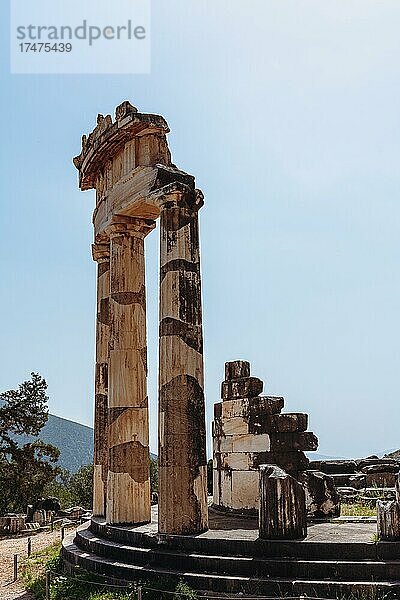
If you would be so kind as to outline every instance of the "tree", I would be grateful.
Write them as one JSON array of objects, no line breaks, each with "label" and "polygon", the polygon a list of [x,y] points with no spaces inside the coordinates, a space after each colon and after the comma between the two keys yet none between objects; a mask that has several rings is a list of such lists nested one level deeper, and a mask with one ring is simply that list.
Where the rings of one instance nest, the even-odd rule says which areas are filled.
[{"label": "tree", "polygon": [[92,464],[81,467],[76,473],[72,475],[67,486],[70,493],[73,504],[81,506],[88,509],[92,509],[93,485],[93,464]]},{"label": "tree", "polygon": [[158,492],[158,460],[151,457],[150,458],[150,476],[151,492]]},{"label": "tree", "polygon": [[45,497],[56,497],[59,499],[62,509],[70,508],[74,506],[80,506],[88,509],[92,508],[93,485],[93,465],[89,464],[81,467],[77,472],[72,474],[65,469],[61,469],[59,474],[56,479],[47,485],[44,491]]},{"label": "tree", "polygon": [[27,505],[34,502],[42,495],[44,487],[57,476],[59,470],[56,464],[59,457],[59,450],[50,444],[46,444],[38,439],[23,444],[19,443],[17,436],[23,435],[37,437],[48,419],[48,411],[47,407],[48,399],[46,395],[47,383],[38,373],[31,373],[31,379],[21,383],[17,389],[0,393],[0,488],[2,492],[0,498],[0,512],[11,511],[25,511]]}]

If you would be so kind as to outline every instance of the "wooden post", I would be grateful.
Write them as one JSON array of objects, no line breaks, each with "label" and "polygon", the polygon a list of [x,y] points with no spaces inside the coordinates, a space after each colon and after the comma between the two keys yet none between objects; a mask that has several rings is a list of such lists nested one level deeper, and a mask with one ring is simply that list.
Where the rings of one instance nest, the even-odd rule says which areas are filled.
[{"label": "wooden post", "polygon": [[139,584],[137,591],[137,600],[142,600],[142,588]]},{"label": "wooden post", "polygon": [[259,524],[259,536],[263,539],[304,539],[307,535],[307,528],[305,494],[303,487],[292,477],[279,468],[273,465],[260,465],[260,501]]},{"label": "wooden post", "polygon": [[45,592],[45,598],[46,600],[50,600],[51,581],[51,573],[50,571],[46,571],[46,575]]},{"label": "wooden post", "polygon": [[382,501],[378,500],[376,505],[377,509],[377,531],[379,540],[390,541],[400,541],[400,504],[396,501]]},{"label": "wooden post", "polygon": [[31,537],[28,537],[27,546],[27,556],[30,557],[31,555],[32,540]]},{"label": "wooden post", "polygon": [[61,541],[63,541],[65,536],[65,525],[62,525],[61,528]]},{"label": "wooden post", "polygon": [[18,554],[14,554],[14,558],[13,556],[14,562],[14,580],[15,582],[18,578]]},{"label": "wooden post", "polygon": [[198,534],[208,528],[206,439],[203,361],[202,315],[198,211],[203,203],[201,192],[193,190],[185,195],[167,196],[161,203],[160,226],[160,304],[159,379],[159,532],[167,534]]}]

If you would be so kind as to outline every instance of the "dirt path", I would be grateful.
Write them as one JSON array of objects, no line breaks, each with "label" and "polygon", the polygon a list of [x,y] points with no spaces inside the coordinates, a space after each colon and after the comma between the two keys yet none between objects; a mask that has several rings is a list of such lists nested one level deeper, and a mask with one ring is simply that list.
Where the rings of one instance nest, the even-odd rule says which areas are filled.
[{"label": "dirt path", "polygon": [[[14,554],[18,554],[20,561],[27,556],[27,547],[28,537],[0,538],[0,600],[31,600],[32,596],[25,591],[20,581],[13,582],[13,560]],[[50,545],[54,542],[60,540],[60,530],[52,532],[43,532],[31,536],[32,542],[32,553],[43,549]]]}]

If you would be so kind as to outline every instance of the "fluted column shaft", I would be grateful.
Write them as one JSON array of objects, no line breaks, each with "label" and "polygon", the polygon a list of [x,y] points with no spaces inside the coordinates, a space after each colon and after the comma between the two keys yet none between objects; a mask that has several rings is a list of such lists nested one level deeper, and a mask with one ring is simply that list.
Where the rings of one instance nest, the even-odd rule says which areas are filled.
[{"label": "fluted column shaft", "polygon": [[159,378],[159,532],[173,534],[194,534],[206,530],[208,525],[206,443],[204,388],[202,320],[200,263],[198,221],[198,210],[202,204],[193,194],[186,202],[183,198],[164,202],[161,207],[160,222],[160,307]]},{"label": "fluted column shaft", "polygon": [[98,262],[97,275],[97,307],[96,330],[96,355],[95,378],[95,403],[94,456],[93,505],[93,516],[105,516],[105,506],[108,466],[108,437],[107,433],[108,407],[108,368],[110,329],[109,295],[110,289],[110,254],[109,243],[95,243],[92,247],[93,259]]},{"label": "fluted column shaft", "polygon": [[144,238],[155,226],[154,221],[136,218],[125,217],[119,219],[109,226],[107,231],[110,237],[110,298],[111,334],[109,368],[109,409],[108,413],[109,461],[106,519],[110,524],[147,522],[151,519],[149,456],[149,430],[147,384],[146,302],[145,281]]}]

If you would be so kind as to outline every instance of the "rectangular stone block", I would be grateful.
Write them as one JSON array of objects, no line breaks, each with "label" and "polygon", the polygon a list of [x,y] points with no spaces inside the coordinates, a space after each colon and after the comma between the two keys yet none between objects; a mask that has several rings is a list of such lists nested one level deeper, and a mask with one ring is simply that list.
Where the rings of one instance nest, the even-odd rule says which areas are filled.
[{"label": "rectangular stone block", "polygon": [[213,437],[221,437],[223,436],[222,423],[222,419],[220,418],[215,417],[213,422],[212,423],[212,431]]},{"label": "rectangular stone block", "polygon": [[214,470],[214,480],[215,484],[214,491],[214,501],[217,505],[225,507],[230,508],[232,504],[232,473],[229,471],[220,471]]},{"label": "rectangular stone block", "polygon": [[[270,452],[230,452],[226,453],[220,452],[215,452],[214,455],[213,466],[215,469],[226,470],[258,470],[260,465],[272,460],[276,461],[277,459],[276,455]],[[297,456],[294,457],[292,452],[285,462],[281,456],[277,456],[281,465],[284,463],[290,467],[292,471],[295,470],[300,470],[300,462]]]},{"label": "rectangular stone block", "polygon": [[232,436],[232,452],[269,452],[271,447],[270,442],[270,438],[268,434],[256,435],[250,434],[245,435],[238,435]]},{"label": "rectangular stone block", "polygon": [[233,452],[231,453],[216,453],[214,456],[214,468],[218,469],[227,470],[238,470],[242,471],[247,470],[253,470],[254,458],[254,453],[244,452]]},{"label": "rectangular stone block", "polygon": [[226,400],[240,398],[248,398],[257,396],[262,393],[263,387],[263,382],[259,379],[255,377],[248,377],[239,379],[231,380],[222,382],[221,391],[221,399]]},{"label": "rectangular stone block", "polygon": [[[327,474],[351,474],[356,473],[357,469],[355,460],[330,460],[326,461],[320,461],[318,469]],[[317,466],[313,463],[313,468]]]},{"label": "rectangular stone block", "polygon": [[308,424],[308,415],[304,413],[282,413],[284,414],[271,415],[270,420],[271,427],[270,431],[283,432],[302,432],[307,430]]},{"label": "rectangular stone block", "polygon": [[235,361],[225,362],[225,380],[229,380],[250,377],[250,362],[241,360],[237,360]]},{"label": "rectangular stone block", "polygon": [[214,442],[213,444],[214,448],[214,452],[228,453],[233,451],[233,436],[228,436],[230,437],[224,437],[214,438]]},{"label": "rectangular stone block", "polygon": [[400,469],[399,462],[394,459],[383,457],[385,458],[381,458],[376,457],[374,458],[369,458],[359,459],[355,461],[358,470],[361,471],[366,467],[375,465],[384,464],[390,464],[396,466]]},{"label": "rectangular stone block", "polygon": [[219,402],[214,404],[214,418],[221,418],[222,414],[222,402]]},{"label": "rectangular stone block", "polygon": [[370,473],[365,475],[366,486],[371,487],[376,487],[380,488],[389,487],[393,487],[396,485],[397,475],[396,473]]},{"label": "rectangular stone block", "polygon": [[246,420],[242,417],[235,417],[228,419],[226,419],[222,422],[221,427],[222,435],[226,436],[231,435],[243,435],[249,433],[249,426]]},{"label": "rectangular stone block", "polygon": [[393,473],[397,474],[400,468],[398,464],[394,462],[394,463],[390,462],[386,463],[387,462],[381,461],[383,462],[371,465],[367,465],[362,468],[361,472],[366,474],[379,473]]},{"label": "rectangular stone block", "polygon": [[297,450],[306,451],[315,451],[318,447],[318,438],[311,432],[283,432],[279,433],[270,433],[271,441],[271,451],[282,452]]},{"label": "rectangular stone block", "polygon": [[231,507],[236,510],[253,510],[258,508],[259,502],[259,475],[258,471],[232,471]]},{"label": "rectangular stone block", "polygon": [[257,434],[268,433],[281,433],[285,434],[305,431],[307,427],[308,419],[307,415],[303,414],[280,414],[272,415],[265,413],[257,413],[254,411],[247,417],[249,429],[249,433]]},{"label": "rectangular stone block", "polygon": [[247,398],[242,398],[230,400],[225,400],[222,404],[222,418],[225,419],[236,417],[243,417],[254,422],[262,415],[270,415],[280,413],[284,405],[284,397],[264,396],[257,396],[259,397]]},{"label": "rectangular stone block", "polygon": [[302,451],[294,451],[292,452],[278,453],[274,452],[258,453],[254,454],[253,464],[253,468],[258,468],[262,464],[269,464],[278,466],[289,473],[295,473],[298,471],[308,470],[309,466],[309,460]]}]

